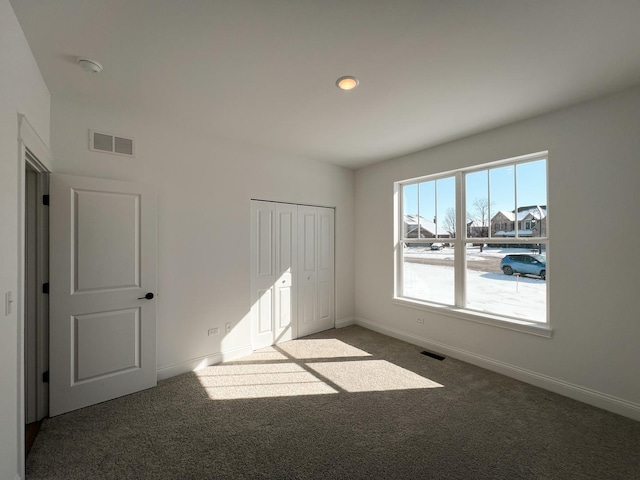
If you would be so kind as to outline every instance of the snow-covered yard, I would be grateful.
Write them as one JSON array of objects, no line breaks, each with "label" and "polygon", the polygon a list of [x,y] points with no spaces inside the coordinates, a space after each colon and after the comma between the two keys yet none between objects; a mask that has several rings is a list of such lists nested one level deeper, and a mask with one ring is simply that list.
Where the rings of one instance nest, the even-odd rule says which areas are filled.
[{"label": "snow-covered yard", "polygon": [[[504,275],[498,268],[500,259],[508,253],[530,253],[530,250],[508,248],[484,248],[482,253],[478,247],[470,247],[467,252],[468,267],[467,272],[467,308],[484,312],[504,315],[533,321],[544,322],[546,317],[546,282],[536,277],[510,276]],[[407,248],[405,252],[404,273],[404,296],[454,305],[453,247],[437,251],[425,249]]]}]

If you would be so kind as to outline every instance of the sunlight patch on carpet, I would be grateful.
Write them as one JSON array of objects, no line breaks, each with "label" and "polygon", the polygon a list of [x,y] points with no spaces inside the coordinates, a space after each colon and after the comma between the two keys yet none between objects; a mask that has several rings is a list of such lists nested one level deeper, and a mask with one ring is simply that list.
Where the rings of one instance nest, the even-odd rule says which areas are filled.
[{"label": "sunlight patch on carpet", "polygon": [[241,358],[235,359],[233,363],[258,362],[264,361],[283,360],[288,360],[288,357],[273,347],[266,347],[259,350],[254,351],[251,355]]},{"label": "sunlight patch on carpet", "polygon": [[299,339],[279,344],[276,347],[295,359],[321,359],[356,357],[371,357],[369,353],[352,346],[337,339]]},{"label": "sunlight patch on carpet", "polygon": [[384,360],[365,360],[362,361],[309,363],[306,365],[331,382],[348,392],[363,392],[397,390],[439,388],[444,386]]},{"label": "sunlight patch on carpet", "polygon": [[367,352],[337,339],[299,339],[260,349],[248,356],[230,363],[211,366],[195,372],[208,397],[214,400],[224,400],[347,393],[439,388],[441,385],[404,368],[383,360],[376,360]]},{"label": "sunlight patch on carpet", "polygon": [[300,366],[293,363],[277,363],[273,364],[260,364],[218,365],[195,372],[201,384],[211,399],[222,400],[308,395],[333,394],[338,393],[337,391]]}]

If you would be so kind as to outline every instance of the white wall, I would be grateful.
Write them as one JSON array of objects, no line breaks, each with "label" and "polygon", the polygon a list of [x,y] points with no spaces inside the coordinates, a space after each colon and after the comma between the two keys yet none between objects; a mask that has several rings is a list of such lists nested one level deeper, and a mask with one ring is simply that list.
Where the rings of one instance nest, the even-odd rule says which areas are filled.
[{"label": "white wall", "polygon": [[[0,393],[0,479],[15,479],[21,468],[20,454],[17,439],[21,438],[19,394],[19,374],[22,363],[18,361],[20,336],[17,313],[18,272],[19,178],[18,113],[25,114],[42,139],[47,143],[49,138],[49,113],[50,99],[49,94],[26,40],[8,0],[0,0],[0,241]],[[6,316],[4,300],[6,291],[12,291],[15,299],[12,315]]]},{"label": "white wall", "polygon": [[[356,174],[356,317],[383,331],[425,345],[432,345],[451,354],[583,400],[640,419],[640,315],[638,306],[640,258],[637,254],[640,229],[638,210],[640,203],[640,87],[620,93],[359,170]],[[553,337],[548,339],[431,313],[421,312],[392,303],[393,287],[393,185],[395,181],[549,149],[550,313]],[[426,317],[424,325],[415,323],[416,316]]]},{"label": "white wall", "polygon": [[[120,110],[105,111],[96,107],[53,98],[52,107],[52,144],[55,172],[152,183],[158,187],[158,359],[161,377],[182,371],[195,364],[192,360],[251,345],[249,254],[250,198],[313,204],[336,207],[336,251],[337,319],[353,317],[353,211],[354,171],[304,159],[292,158],[185,130],[176,119],[176,125],[163,124],[159,119]],[[89,128],[136,138],[136,159],[88,151],[88,132]],[[215,326],[221,327],[219,336],[207,337],[207,330]],[[226,321],[234,324],[232,334],[223,334]]]}]

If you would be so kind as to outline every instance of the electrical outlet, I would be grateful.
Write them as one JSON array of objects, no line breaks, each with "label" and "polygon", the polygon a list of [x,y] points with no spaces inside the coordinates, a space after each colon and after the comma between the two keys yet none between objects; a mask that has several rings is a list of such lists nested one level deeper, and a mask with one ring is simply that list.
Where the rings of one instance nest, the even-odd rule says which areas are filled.
[{"label": "electrical outlet", "polygon": [[226,323],[225,325],[226,333],[230,333],[232,329],[232,324],[230,323]]},{"label": "electrical outlet", "polygon": [[219,328],[217,327],[215,327],[208,330],[208,334],[209,336],[216,335],[219,333]]},{"label": "electrical outlet", "polygon": [[416,318],[416,322],[422,324],[424,324],[424,318],[418,317],[420,318]]}]

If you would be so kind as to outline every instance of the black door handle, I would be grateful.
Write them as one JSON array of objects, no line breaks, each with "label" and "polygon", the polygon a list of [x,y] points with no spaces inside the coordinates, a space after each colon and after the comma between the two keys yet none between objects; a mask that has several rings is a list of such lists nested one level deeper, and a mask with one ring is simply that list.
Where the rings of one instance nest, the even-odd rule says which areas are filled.
[{"label": "black door handle", "polygon": [[145,299],[150,300],[154,298],[154,294],[150,292],[143,297],[139,297],[138,299]]}]

